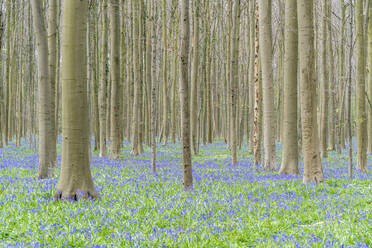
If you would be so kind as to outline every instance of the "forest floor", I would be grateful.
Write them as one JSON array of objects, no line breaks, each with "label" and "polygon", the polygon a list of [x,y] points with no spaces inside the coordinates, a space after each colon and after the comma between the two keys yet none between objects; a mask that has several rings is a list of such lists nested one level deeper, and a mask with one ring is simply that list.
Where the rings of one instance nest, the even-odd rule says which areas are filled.
[{"label": "forest floor", "polygon": [[[333,152],[322,162],[326,181],[319,185],[302,185],[302,176],[282,176],[277,173],[258,170],[253,166],[253,157],[247,153],[247,147],[243,146],[239,154],[239,165],[231,166],[229,151],[221,141],[214,144],[200,147],[200,155],[193,157],[194,190],[186,194],[182,188],[181,151],[180,144],[164,146],[159,145],[157,155],[158,175],[150,174],[151,150],[145,145],[145,154],[135,157],[129,156],[130,145],[126,142],[122,150],[123,157],[119,160],[113,161],[106,158],[99,158],[96,153],[92,158],[92,171],[95,185],[100,195],[100,200],[81,200],[77,202],[65,201],[53,201],[53,196],[59,173],[57,168],[53,179],[36,180],[38,159],[37,154],[26,142],[18,149],[13,144],[0,150],[0,247],[202,247],[372,247],[372,155],[368,156],[368,173],[360,173],[354,170],[354,179],[347,179],[347,153],[338,154]],[[278,164],[280,164],[281,149],[278,145]],[[301,161],[301,175],[303,170]]]}]

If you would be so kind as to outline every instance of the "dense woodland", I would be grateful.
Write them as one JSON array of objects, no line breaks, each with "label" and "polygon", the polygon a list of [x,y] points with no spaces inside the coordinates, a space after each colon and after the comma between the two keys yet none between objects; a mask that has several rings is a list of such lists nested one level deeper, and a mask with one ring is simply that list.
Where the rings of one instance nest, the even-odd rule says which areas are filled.
[{"label": "dense woodland", "polygon": [[[231,151],[231,164],[238,164],[238,153],[245,142],[249,148],[241,152],[254,154],[255,166],[271,171],[279,168],[279,173],[295,175],[299,173],[299,158],[303,156],[303,182],[323,182],[322,159],[326,158],[329,151],[343,152],[356,136],[357,170],[367,171],[367,152],[372,153],[372,35],[372,5],[369,0],[258,0],[254,1],[240,0],[134,0],[130,1],[108,0],[93,1],[53,0],[0,0],[0,62],[0,147],[6,147],[13,139],[19,146],[23,137],[39,150],[38,179],[51,177],[57,165],[57,137],[62,133],[62,152],[61,173],[57,187],[57,198],[72,197],[78,189],[93,197],[97,196],[90,172],[91,150],[99,151],[99,156],[119,160],[124,140],[131,142],[133,157],[143,153],[145,145],[151,147],[153,155],[151,171],[156,172],[156,148],[160,146],[181,141],[183,149],[183,181],[185,190],[192,190],[192,157],[200,152],[200,144],[205,145],[222,139]],[[276,157],[276,142],[283,144],[281,163]],[[348,146],[350,155],[349,176],[353,174],[352,146]],[[89,147],[92,137],[95,146]]]},{"label": "dense woodland", "polygon": [[371,247],[372,189],[372,1],[366,0],[0,0],[0,247],[179,247],[184,248],[207,247]]}]

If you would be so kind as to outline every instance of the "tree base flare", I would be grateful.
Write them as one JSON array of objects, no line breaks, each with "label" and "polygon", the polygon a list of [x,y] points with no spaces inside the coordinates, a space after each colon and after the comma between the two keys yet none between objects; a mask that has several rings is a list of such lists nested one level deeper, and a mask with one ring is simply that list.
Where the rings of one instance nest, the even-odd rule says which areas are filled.
[{"label": "tree base flare", "polygon": [[54,200],[64,200],[77,201],[80,199],[89,199],[94,200],[99,199],[98,192],[97,194],[96,190],[84,191],[77,190],[72,192],[64,191],[57,191],[54,195]]}]

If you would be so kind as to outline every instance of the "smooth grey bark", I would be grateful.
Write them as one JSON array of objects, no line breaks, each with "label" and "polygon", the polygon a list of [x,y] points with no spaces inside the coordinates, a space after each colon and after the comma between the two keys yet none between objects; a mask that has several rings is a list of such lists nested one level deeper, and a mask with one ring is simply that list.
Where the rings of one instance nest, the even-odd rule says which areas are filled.
[{"label": "smooth grey bark", "polygon": [[89,132],[88,108],[87,89],[87,57],[86,42],[88,11],[88,0],[64,0],[63,8],[62,31],[62,61],[61,66],[62,88],[62,152],[61,173],[57,185],[57,191],[55,195],[56,199],[71,199],[76,200],[80,197],[91,197],[96,198],[98,195],[93,183],[89,161],[89,147],[90,143]]},{"label": "smooth grey bark", "polygon": [[38,178],[43,179],[48,177],[51,170],[51,140],[49,136],[50,134],[50,90],[48,66],[48,49],[47,34],[44,22],[44,16],[41,9],[42,5],[41,0],[32,0],[31,3],[33,18],[33,24],[36,35],[38,70],[38,99],[39,141],[39,167]]},{"label": "smooth grey bark", "polygon": [[192,167],[192,160],[190,138],[190,119],[189,96],[189,49],[190,33],[189,10],[189,0],[181,0],[180,9],[181,7],[180,31],[181,29],[180,42],[180,59],[179,63],[180,69],[181,74],[179,91],[181,107],[181,124],[183,155],[183,182],[184,190],[188,191],[192,190],[193,186]]},{"label": "smooth grey bark", "polygon": [[297,0],[286,0],[285,5],[285,13],[284,50],[284,85],[283,94],[284,98],[283,109],[283,143],[282,164],[279,173],[282,174],[289,174],[294,175],[299,173],[298,166],[298,146],[297,113],[298,109],[297,104],[298,99],[297,94],[297,79],[298,57],[298,35],[297,4]]}]

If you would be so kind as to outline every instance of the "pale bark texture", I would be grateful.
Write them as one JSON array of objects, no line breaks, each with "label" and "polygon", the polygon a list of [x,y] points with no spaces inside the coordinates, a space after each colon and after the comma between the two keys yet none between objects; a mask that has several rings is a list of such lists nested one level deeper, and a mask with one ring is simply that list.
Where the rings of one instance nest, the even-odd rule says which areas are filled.
[{"label": "pale bark texture", "polygon": [[357,61],[356,84],[356,102],[357,106],[356,117],[357,141],[357,169],[363,171],[367,171],[367,159],[366,155],[367,143],[367,117],[366,113],[365,80],[365,63],[364,50],[365,52],[364,43],[363,4],[363,0],[356,0],[355,16],[356,20],[356,45]]},{"label": "pale bark texture", "polygon": [[100,77],[98,97],[99,111],[100,140],[100,151],[99,156],[101,157],[107,155],[106,140],[106,105],[107,99],[106,101],[107,95],[106,97],[107,91],[107,40],[108,35],[107,28],[107,0],[103,0],[101,4],[102,8],[101,9],[101,33],[102,37],[101,41],[100,62]]},{"label": "pale bark texture", "polygon": [[162,136],[164,140],[164,145],[168,145],[168,138],[169,132],[168,134],[169,129],[168,122],[168,87],[167,58],[168,53],[167,51],[168,47],[167,46],[167,25],[166,4],[166,0],[163,0],[162,3],[162,95],[163,101],[162,105],[163,111],[162,127],[163,129]]},{"label": "pale bark texture", "polygon": [[88,124],[89,126],[88,115],[87,86],[87,70],[86,37],[88,13],[88,0],[64,0],[63,8],[62,31],[62,61],[61,66],[62,88],[62,155],[61,172],[57,186],[57,191],[55,197],[58,199],[70,199],[77,200],[80,196],[85,197],[99,197],[94,186],[90,169],[89,158],[89,148],[90,142]]},{"label": "pale bark texture", "polygon": [[367,106],[368,112],[368,153],[372,155],[372,3],[370,3],[369,8],[369,14],[368,35],[368,49],[369,47],[368,54],[368,58],[369,62],[368,67],[368,96],[368,104],[367,102],[368,108]]},{"label": "pale bark texture", "polygon": [[335,149],[335,97],[335,93],[334,70],[334,56],[333,49],[332,28],[332,2],[328,0],[327,7],[327,20],[328,18],[327,27],[328,33],[327,38],[328,36],[327,43],[328,58],[329,74],[329,94],[328,92],[329,98],[328,110],[329,114],[328,131],[329,143],[329,147],[333,152]]},{"label": "pale bark texture", "polygon": [[341,13],[340,28],[340,38],[339,61],[339,90],[338,111],[339,115],[338,116],[338,145],[337,145],[339,154],[345,147],[345,113],[346,107],[345,109],[346,101],[346,86],[345,81],[346,83],[345,62],[345,28],[346,8],[344,0],[340,0]]},{"label": "pale bark texture", "polygon": [[180,59],[179,63],[181,76],[180,79],[180,85],[179,90],[181,109],[181,124],[183,160],[183,182],[184,190],[188,191],[192,190],[193,186],[192,167],[192,159],[190,143],[190,119],[189,96],[189,81],[188,77],[189,67],[189,50],[190,32],[189,9],[189,0],[181,0],[180,6],[181,10],[181,17],[180,21],[181,31],[180,40],[181,38],[180,49]]},{"label": "pale bark texture", "polygon": [[272,37],[271,8],[272,10],[271,0],[259,0],[259,25],[260,29],[259,36],[260,51],[262,70],[263,98],[263,127],[264,137],[263,144],[264,154],[263,167],[267,170],[274,170],[276,167],[275,140],[274,100],[273,89],[272,47]]},{"label": "pale bark texture", "polygon": [[49,54],[48,58],[49,68],[48,74],[49,72],[50,94],[50,136],[49,134],[50,140],[50,158],[53,165],[56,163],[56,145],[57,139],[55,111],[55,103],[56,79],[57,45],[57,0],[49,0],[48,19],[48,44]]},{"label": "pale bark texture", "polygon": [[284,51],[284,82],[283,97],[284,95],[283,104],[283,136],[282,140],[283,144],[282,163],[279,173],[282,174],[288,174],[295,175],[299,173],[298,166],[298,144],[297,121],[297,103],[298,99],[297,94],[297,76],[298,54],[298,32],[297,25],[298,27],[297,12],[297,0],[286,0],[285,5],[285,12]]},{"label": "pale bark texture", "polygon": [[138,145],[139,141],[140,143],[139,137],[140,119],[139,121],[140,108],[139,110],[140,103],[139,94],[140,89],[139,83],[140,85],[140,80],[139,59],[140,46],[139,35],[139,4],[136,0],[132,0],[133,22],[133,57],[134,91],[134,95],[132,127],[132,149],[131,153],[135,156],[140,153]]},{"label": "pale bark texture", "polygon": [[328,91],[329,83],[327,57],[327,4],[328,0],[322,0],[323,4],[322,5],[322,24],[321,29],[322,27],[321,34],[322,32],[321,39],[321,97],[321,117],[320,126],[321,130],[320,135],[321,140],[320,144],[321,150],[321,157],[325,159],[328,155],[327,151],[328,145],[328,102],[329,104],[328,97],[329,99]]},{"label": "pale bark texture", "polygon": [[192,50],[193,54],[192,58],[191,81],[191,103],[190,105],[191,109],[190,113],[191,123],[191,147],[193,154],[198,154],[197,133],[198,124],[197,120],[198,104],[197,105],[198,95],[197,89],[198,81],[199,57],[199,18],[200,0],[195,0],[197,1],[193,1],[194,5],[193,22],[193,31]]},{"label": "pale bark texture", "polygon": [[111,105],[110,103],[111,112],[110,145],[110,158],[115,159],[119,158],[121,145],[120,142],[120,115],[119,111],[120,105],[119,99],[120,101],[120,70],[119,66],[120,62],[120,30],[119,26],[120,22],[119,9],[119,1],[115,0],[110,0],[110,25],[111,47],[110,59],[111,71]]},{"label": "pale bark texture", "polygon": [[150,120],[151,118],[150,124],[151,146],[152,150],[151,171],[156,174],[156,111],[155,113],[156,107],[156,82],[153,78],[152,71],[152,56],[154,56],[153,51],[153,47],[152,43],[154,38],[153,35],[153,27],[154,29],[153,19],[152,0],[149,0],[147,8],[147,29],[146,52],[146,79],[147,83],[151,89],[151,92],[148,92],[150,98]]},{"label": "pale bark texture", "polygon": [[47,178],[51,170],[51,140],[49,136],[50,134],[50,89],[48,69],[48,49],[47,34],[44,23],[44,16],[42,12],[42,0],[32,0],[31,2],[33,18],[33,24],[36,36],[37,52],[38,62],[37,60],[38,70],[38,99],[39,141],[39,166],[38,177],[41,179]]},{"label": "pale bark texture", "polygon": [[255,3],[255,47],[254,51],[255,61],[254,60],[255,81],[254,85],[255,85],[254,89],[255,93],[254,112],[254,142],[253,140],[254,146],[254,159],[256,167],[259,163],[260,165],[261,155],[261,146],[259,134],[260,132],[260,108],[259,110],[260,102],[260,89],[259,84],[260,86],[259,79],[260,81],[259,74],[259,20],[258,22],[259,17],[259,13],[258,0],[256,0]]},{"label": "pale bark texture", "polygon": [[236,0],[234,3],[234,19],[232,47],[231,68],[231,73],[230,78],[231,76],[230,86],[231,108],[231,119],[232,117],[231,126],[231,136],[232,164],[237,164],[237,145],[238,141],[237,132],[237,104],[238,92],[239,71],[238,67],[239,57],[239,37],[240,31],[239,33],[240,27],[240,0]]},{"label": "pale bark texture", "polygon": [[298,0],[298,19],[299,41],[299,66],[300,78],[301,110],[303,151],[304,157],[304,171],[303,182],[306,183],[312,182],[319,183],[323,181],[323,173],[318,146],[319,144],[316,110],[316,89],[314,59],[314,41],[313,6],[313,0]]}]

